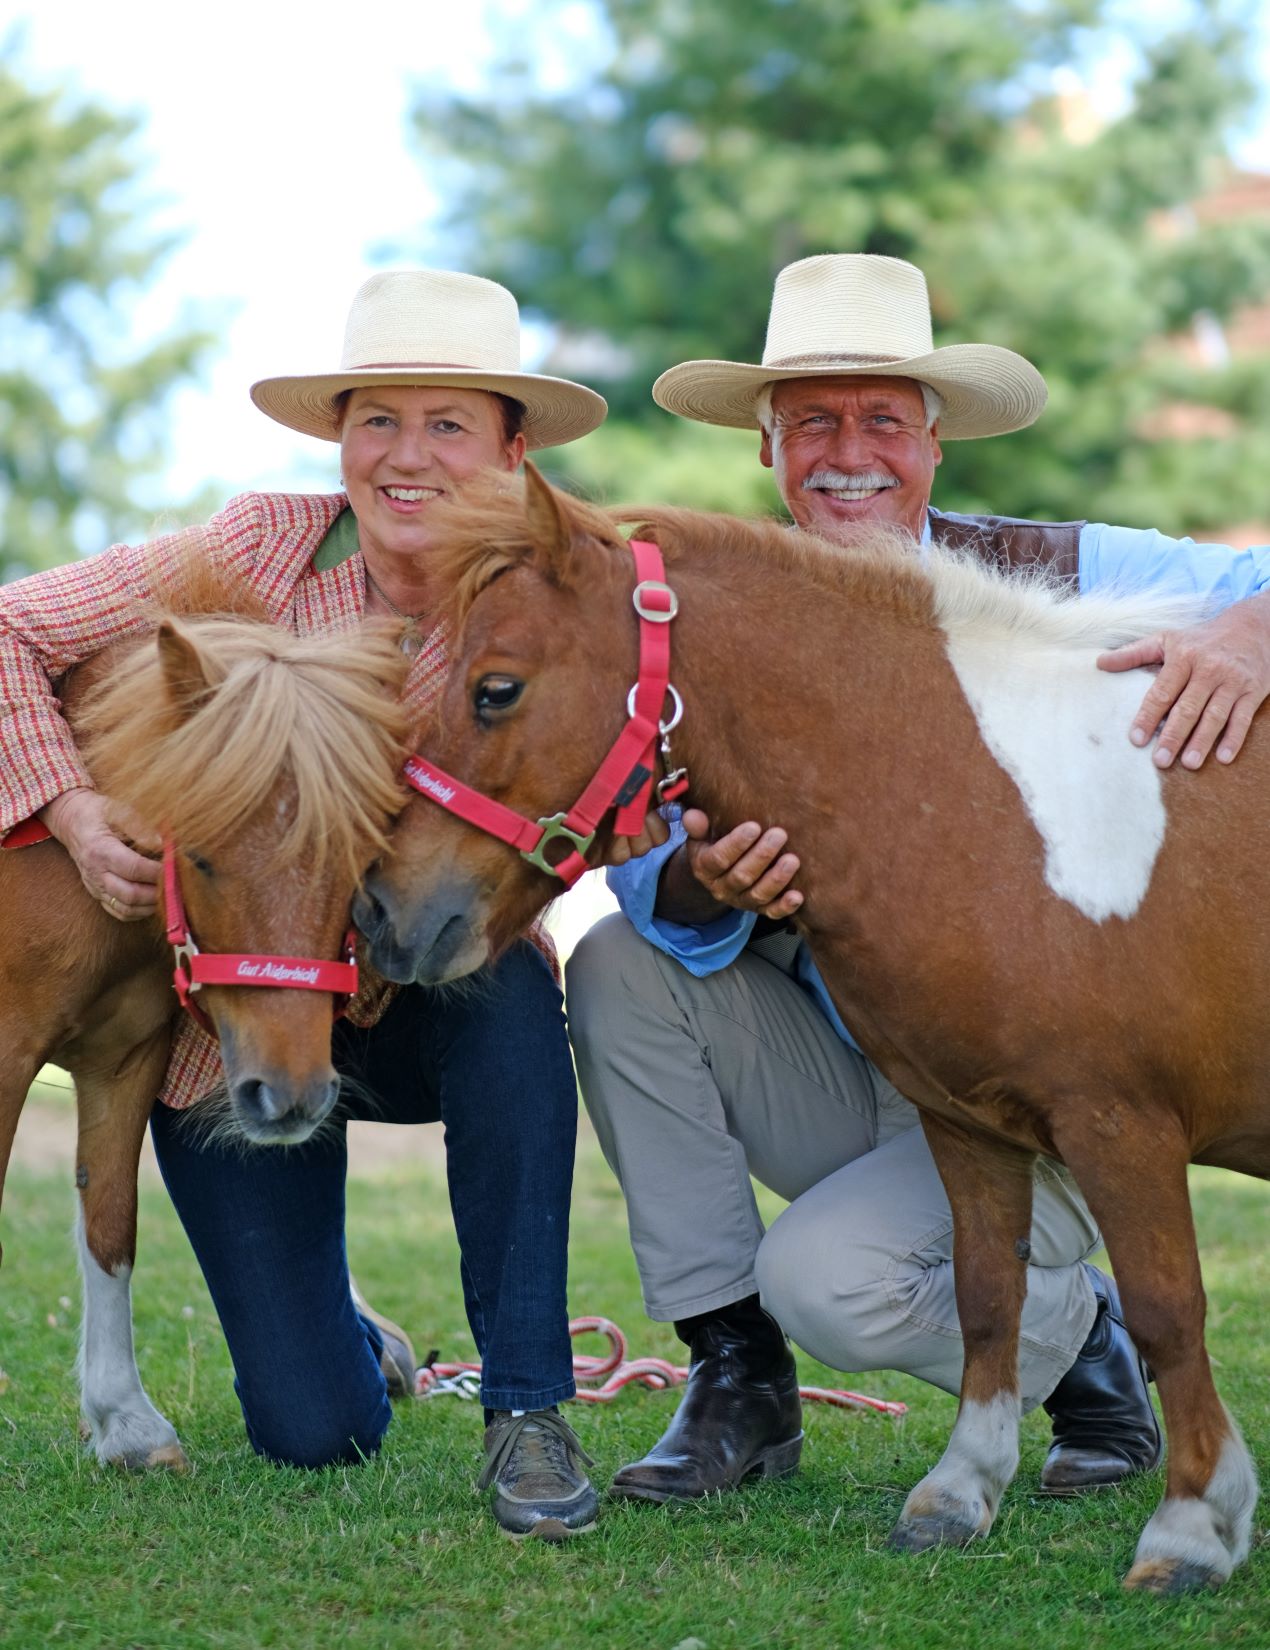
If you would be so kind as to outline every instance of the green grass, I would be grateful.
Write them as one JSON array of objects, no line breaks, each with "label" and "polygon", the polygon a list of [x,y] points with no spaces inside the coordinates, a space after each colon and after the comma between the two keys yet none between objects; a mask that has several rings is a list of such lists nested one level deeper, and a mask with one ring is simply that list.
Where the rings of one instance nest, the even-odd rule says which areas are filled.
[{"label": "green grass", "polygon": [[[597,1532],[564,1548],[513,1544],[498,1536],[471,1487],[479,1465],[480,1410],[449,1397],[400,1407],[382,1455],[362,1468],[307,1474],[258,1463],[244,1441],[223,1342],[192,1258],[160,1187],[143,1186],[136,1310],[139,1362],[150,1393],[176,1424],[196,1469],[188,1477],[126,1477],[99,1469],[78,1445],[73,1377],[77,1288],[68,1231],[73,1207],[69,1172],[57,1178],[14,1169],[4,1205],[0,1324],[0,1645],[165,1650],[294,1646],[437,1650],[598,1646],[642,1650],[897,1646],[909,1650],[1235,1646],[1270,1646],[1270,1552],[1262,1519],[1252,1559],[1219,1594],[1170,1602],[1125,1595],[1118,1584],[1158,1493],[1157,1481],[1079,1504],[1032,1496],[1045,1445],[1044,1417],[1026,1420],[1021,1471],[990,1540],[969,1552],[903,1557],[886,1552],[883,1541],[907,1490],[938,1454],[954,1412],[953,1400],[898,1375],[859,1376],[853,1384],[912,1406],[904,1423],[812,1406],[801,1475],[698,1506],[605,1505]],[[350,1255],[369,1297],[445,1358],[471,1356],[443,1185],[434,1170],[400,1169],[350,1186]],[[1270,1187],[1209,1171],[1196,1173],[1196,1197],[1211,1301],[1210,1340],[1221,1386],[1265,1472],[1270,1453],[1270,1364],[1260,1322],[1270,1271],[1265,1252]],[[572,1308],[614,1316],[640,1351],[680,1357],[672,1333],[643,1319],[618,1192],[588,1138],[579,1165],[572,1266]],[[635,1389],[611,1404],[569,1411],[603,1478],[653,1444],[676,1399]],[[843,1384],[808,1360],[804,1379]]]}]

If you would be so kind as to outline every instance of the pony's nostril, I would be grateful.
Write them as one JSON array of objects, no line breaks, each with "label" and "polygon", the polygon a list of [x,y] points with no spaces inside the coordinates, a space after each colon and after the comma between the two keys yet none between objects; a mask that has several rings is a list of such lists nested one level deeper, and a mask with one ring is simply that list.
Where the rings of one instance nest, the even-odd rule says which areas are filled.
[{"label": "pony's nostril", "polygon": [[387,921],[387,913],[382,903],[368,885],[358,893],[353,902],[352,912],[354,924],[366,939],[373,941],[379,936]]},{"label": "pony's nostril", "polygon": [[276,1121],[281,1114],[278,1097],[268,1083],[258,1079],[244,1079],[234,1086],[234,1098],[241,1115],[254,1121],[268,1123]]}]

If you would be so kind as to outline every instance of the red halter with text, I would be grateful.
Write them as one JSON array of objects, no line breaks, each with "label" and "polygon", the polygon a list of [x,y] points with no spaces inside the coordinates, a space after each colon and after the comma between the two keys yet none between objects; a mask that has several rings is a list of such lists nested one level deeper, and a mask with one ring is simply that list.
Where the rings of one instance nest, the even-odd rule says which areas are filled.
[{"label": "red halter with text", "polygon": [[192,998],[202,986],[246,986],[323,991],[335,994],[335,1012],[337,1019],[358,988],[358,969],[354,954],[355,937],[351,928],[346,935],[344,960],[339,962],[288,956],[201,952],[191,934],[180,892],[174,844],[164,842],[163,871],[167,941],[173,946],[175,957],[173,983],[179,1002],[205,1030],[216,1035],[212,1020]]},{"label": "red halter with text", "polygon": [[[632,599],[640,624],[639,675],[627,701],[628,721],[579,799],[567,811],[533,821],[462,783],[417,754],[405,763],[405,778],[413,788],[464,820],[518,849],[529,862],[571,888],[588,868],[585,857],[604,815],[616,807],[615,830],[618,835],[639,836],[651,803],[658,750],[669,765],[669,735],[682,715],[682,703],[669,681],[670,655],[669,625],[678,611],[678,598],[665,580],[660,548],[648,541],[630,540],[628,547],[635,561],[637,580]],[[669,769],[656,788],[658,802],[674,801],[688,789],[686,769]],[[556,864],[546,858],[547,848],[561,838],[570,849]],[[669,721],[660,720],[668,692],[675,707]]]},{"label": "red halter with text", "polygon": [[[189,929],[177,877],[175,846],[168,840],[163,851],[163,883],[167,918],[166,937],[176,953],[173,983],[179,1002],[207,1032],[216,1035],[211,1019],[191,998],[204,985],[321,990],[335,994],[335,1018],[339,1018],[358,987],[358,969],[355,957],[355,936],[351,927],[346,934],[343,962],[273,955],[200,952]],[[52,839],[47,827],[34,817],[12,828],[0,841],[0,848],[16,849]]]}]

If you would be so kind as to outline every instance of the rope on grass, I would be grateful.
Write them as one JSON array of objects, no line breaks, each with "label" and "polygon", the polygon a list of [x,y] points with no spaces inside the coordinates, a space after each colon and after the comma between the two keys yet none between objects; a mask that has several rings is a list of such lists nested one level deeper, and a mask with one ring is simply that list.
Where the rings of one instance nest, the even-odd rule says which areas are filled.
[{"label": "rope on grass", "polygon": [[[590,1403],[610,1403],[628,1385],[639,1384],[657,1391],[685,1383],[690,1370],[656,1357],[627,1358],[627,1340],[622,1330],[607,1317],[585,1316],[570,1320],[569,1332],[572,1337],[594,1333],[607,1337],[610,1346],[607,1355],[574,1353],[573,1370],[578,1385],[577,1400]],[[480,1362],[439,1363],[435,1351],[415,1374],[415,1396],[421,1399],[449,1395],[474,1401],[480,1393]],[[895,1417],[906,1415],[908,1406],[846,1390],[802,1385],[798,1390],[803,1401],[825,1403],[838,1408],[871,1411]]]}]

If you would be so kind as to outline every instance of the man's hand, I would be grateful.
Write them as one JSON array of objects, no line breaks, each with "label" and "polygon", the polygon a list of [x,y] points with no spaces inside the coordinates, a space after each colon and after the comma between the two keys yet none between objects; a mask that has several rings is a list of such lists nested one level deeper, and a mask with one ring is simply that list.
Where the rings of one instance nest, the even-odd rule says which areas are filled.
[{"label": "man's hand", "polygon": [[1159,665],[1159,672],[1130,727],[1130,739],[1143,747],[1163,721],[1154,757],[1157,766],[1167,769],[1180,754],[1182,767],[1197,770],[1217,744],[1216,759],[1223,764],[1233,761],[1242,746],[1253,717],[1270,692],[1270,603],[1265,594],[1238,602],[1211,619],[1178,631],[1165,631],[1098,656],[1098,668],[1114,672]]},{"label": "man's hand", "polygon": [[700,809],[685,809],[682,820],[689,841],[684,845],[688,865],[697,881],[718,903],[776,920],[791,917],[803,903],[803,894],[788,887],[801,865],[797,855],[784,852],[789,834],[779,827],[764,829],[755,822],[744,822],[716,841],[710,840],[710,821]]},{"label": "man's hand", "polygon": [[122,921],[141,920],[156,910],[160,867],[155,857],[161,852],[161,842],[131,811],[89,788],[78,788],[63,793],[39,811],[42,821],[69,852],[90,895],[111,915]]},{"label": "man's hand", "polygon": [[660,879],[655,909],[656,916],[686,925],[701,925],[719,918],[729,907],[781,920],[793,914],[803,902],[802,894],[787,887],[801,864],[795,855],[782,852],[788,835],[778,827],[765,831],[753,821],[736,827],[716,842],[710,839],[710,820],[700,809],[687,808],[681,818],[688,840],[667,861]]},{"label": "man's hand", "polygon": [[637,837],[631,838],[620,836],[614,836],[604,861],[605,865],[616,866],[623,865],[633,858],[642,857],[654,848],[663,845],[669,838],[669,827],[659,812],[653,811],[646,815],[643,830]]}]

